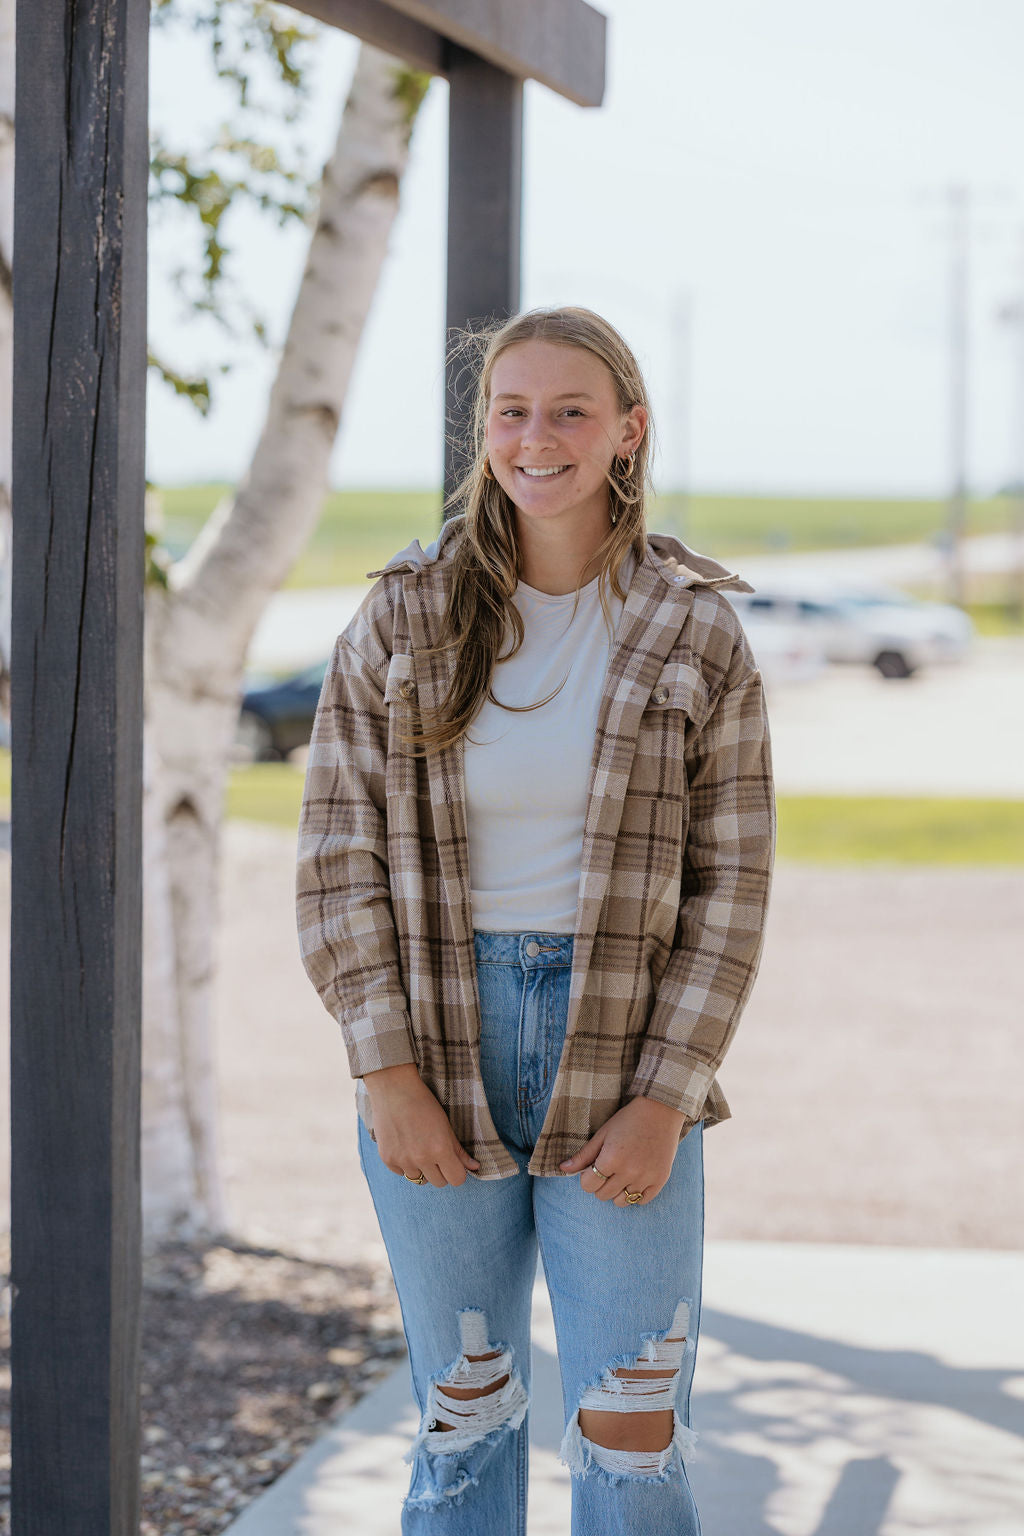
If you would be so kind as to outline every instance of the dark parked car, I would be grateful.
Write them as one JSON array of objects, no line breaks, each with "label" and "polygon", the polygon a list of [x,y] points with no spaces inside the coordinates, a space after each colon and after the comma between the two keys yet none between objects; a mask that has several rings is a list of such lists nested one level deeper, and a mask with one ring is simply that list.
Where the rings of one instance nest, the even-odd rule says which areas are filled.
[{"label": "dark parked car", "polygon": [[327,663],[325,659],[282,681],[250,686],[243,695],[236,737],[236,757],[246,761],[272,761],[284,759],[295,748],[308,744]]}]

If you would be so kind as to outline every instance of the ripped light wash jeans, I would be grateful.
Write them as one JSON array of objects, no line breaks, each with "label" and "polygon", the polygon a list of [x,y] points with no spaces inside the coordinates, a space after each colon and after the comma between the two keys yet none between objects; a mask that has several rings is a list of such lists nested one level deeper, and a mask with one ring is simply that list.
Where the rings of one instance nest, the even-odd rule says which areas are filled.
[{"label": "ripped light wash jeans", "polygon": [[[699,1536],[700,1523],[683,1464],[696,1438],[689,1424],[689,1400],[699,1319],[703,1229],[702,1126],[697,1124],[680,1143],[669,1182],[650,1204],[621,1208],[582,1191],[579,1176],[534,1178],[525,1169],[544,1118],[564,1039],[573,939],[569,934],[475,932],[482,1019],[481,1066],[488,1100],[499,1134],[521,1168],[517,1177],[483,1181],[470,1174],[461,1187],[418,1186],[386,1168],[362,1121],[359,1127],[361,1163],[371,1191],[399,1295],[421,1425],[410,1454],[412,1476],[400,1526],[405,1536],[526,1536],[531,1296],[539,1251],[554,1312],[566,1428],[560,1455],[572,1472],[572,1536]],[[607,1449],[581,1436],[579,1408],[624,1412],[674,1408],[674,1438],[662,1453]],[[459,1395],[458,1388],[484,1390],[472,1399]]]}]

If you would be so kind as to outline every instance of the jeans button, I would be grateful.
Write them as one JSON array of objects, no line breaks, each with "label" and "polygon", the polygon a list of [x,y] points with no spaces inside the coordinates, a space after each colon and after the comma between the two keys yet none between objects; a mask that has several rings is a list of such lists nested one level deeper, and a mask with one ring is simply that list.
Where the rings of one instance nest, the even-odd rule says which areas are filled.
[{"label": "jeans button", "polygon": [[535,958],[540,954],[540,945],[535,941],[529,941],[525,947],[525,952],[528,957]]}]

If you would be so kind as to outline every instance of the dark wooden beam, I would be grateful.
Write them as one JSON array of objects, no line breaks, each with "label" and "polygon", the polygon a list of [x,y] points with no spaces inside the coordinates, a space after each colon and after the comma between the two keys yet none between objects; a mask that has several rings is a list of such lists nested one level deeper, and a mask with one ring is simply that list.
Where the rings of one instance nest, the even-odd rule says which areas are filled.
[{"label": "dark wooden beam", "polygon": [[434,75],[443,75],[445,71],[445,39],[436,32],[405,15],[385,0],[300,0],[292,7],[403,59],[413,67]]},{"label": "dark wooden beam", "polygon": [[509,73],[524,78],[532,78],[582,106],[599,106],[603,98],[605,79],[606,17],[583,0],[429,0],[388,0],[395,9]]},{"label": "dark wooden beam", "polygon": [[456,330],[509,315],[519,309],[522,181],[522,81],[454,44],[450,50],[448,229],[446,321],[449,351],[446,406],[445,493],[450,492],[465,465],[472,381],[464,363],[449,355]]},{"label": "dark wooden beam", "polygon": [[140,1221],[139,1110],[144,413],[146,382],[147,43],[149,0],[18,0],[14,282],[14,541],[12,743],[12,1517],[15,1536],[133,1536],[138,1530]]},{"label": "dark wooden beam", "polygon": [[502,70],[521,79],[532,78],[581,106],[599,106],[605,89],[606,17],[583,0],[430,0],[292,0],[295,7],[403,57],[418,67],[440,75],[449,71],[437,47],[440,38],[476,54]]}]

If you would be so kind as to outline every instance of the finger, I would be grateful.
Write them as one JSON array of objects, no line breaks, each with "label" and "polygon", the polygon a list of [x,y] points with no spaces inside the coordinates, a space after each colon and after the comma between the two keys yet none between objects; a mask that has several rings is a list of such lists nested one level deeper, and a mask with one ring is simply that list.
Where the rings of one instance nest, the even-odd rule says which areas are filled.
[{"label": "finger", "polygon": [[603,1176],[606,1170],[601,1169],[601,1174],[596,1173],[592,1164],[580,1175],[580,1187],[587,1193],[596,1194],[607,1185],[609,1175]]},{"label": "finger", "polygon": [[459,1144],[457,1146],[457,1154],[464,1167],[471,1171],[477,1171],[480,1167],[479,1161],[474,1158]]},{"label": "finger", "polygon": [[616,1202],[627,1188],[637,1188],[636,1184],[631,1184],[629,1178],[616,1173],[610,1176],[601,1190],[596,1193],[596,1198],[605,1202]]},{"label": "finger", "polygon": [[454,1187],[460,1187],[464,1184],[467,1174],[467,1169],[454,1150],[449,1154],[445,1154],[439,1161],[440,1168],[445,1177],[447,1183]]},{"label": "finger", "polygon": [[[635,1183],[627,1186],[616,1198],[614,1203],[621,1208],[638,1208],[649,1203],[649,1191]],[[629,1193],[635,1194],[639,1189],[644,1197],[638,1201],[631,1201],[626,1198]]]},{"label": "finger", "polygon": [[442,1188],[447,1186],[449,1181],[445,1174],[437,1163],[431,1163],[424,1166],[422,1171],[426,1177],[429,1184],[436,1188]]},{"label": "finger", "polygon": [[599,1133],[592,1137],[577,1154],[561,1163],[560,1167],[563,1171],[571,1174],[579,1172],[589,1165],[597,1161],[599,1153],[604,1141],[604,1136]]}]

